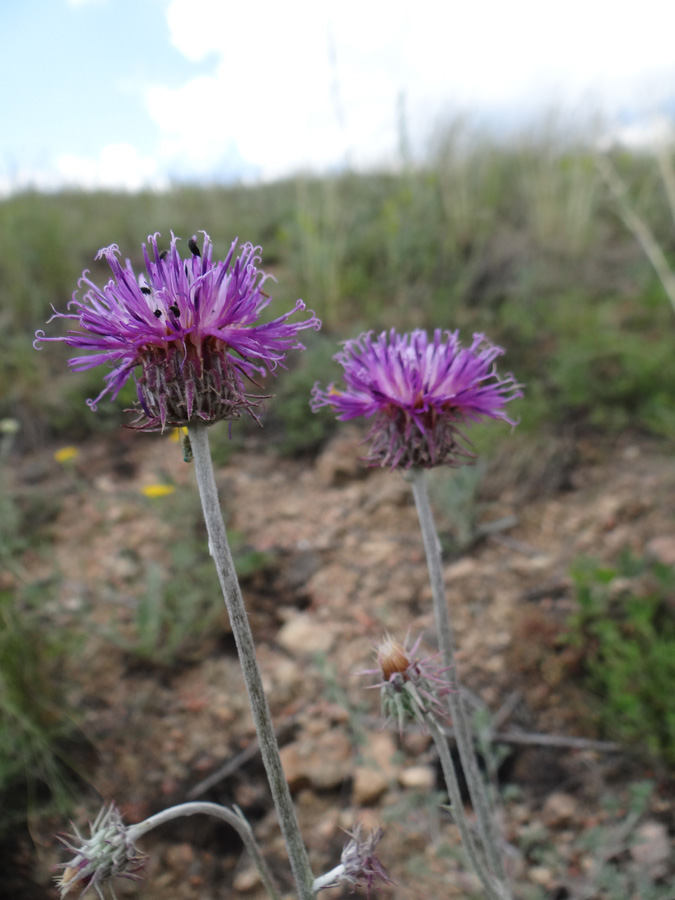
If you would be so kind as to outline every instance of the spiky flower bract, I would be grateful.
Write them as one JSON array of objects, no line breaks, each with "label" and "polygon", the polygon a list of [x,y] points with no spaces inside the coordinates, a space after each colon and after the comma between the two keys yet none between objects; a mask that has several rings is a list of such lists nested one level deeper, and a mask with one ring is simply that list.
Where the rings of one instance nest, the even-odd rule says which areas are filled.
[{"label": "spiky flower bract", "polygon": [[138,851],[129,836],[129,830],[124,824],[117,808],[112,804],[102,808],[93,824],[90,824],[90,838],[83,838],[76,827],[76,834],[59,836],[60,841],[76,856],[60,866],[64,871],[55,879],[62,899],[73,890],[82,889],[84,895],[92,886],[100,899],[104,900],[103,887],[108,886],[114,897],[110,881],[117,876],[140,881],[139,871],[145,864],[146,856]]},{"label": "spiky flower bract", "polygon": [[512,425],[517,424],[506,415],[505,404],[522,394],[512,374],[500,377],[494,362],[504,351],[488,342],[483,334],[474,334],[471,347],[461,347],[458,332],[435,330],[431,339],[423,329],[400,335],[394,329],[375,338],[371,331],[344,343],[344,347],[334,358],[343,366],[345,387],[340,389],[331,383],[325,391],[315,384],[312,394],[312,410],[327,406],[335,410],[342,421],[360,417],[375,418],[368,436],[370,447],[366,462],[372,465],[406,468],[413,466],[428,468],[439,465],[459,465],[473,460],[474,456],[466,447],[462,426],[487,419],[501,419]]},{"label": "spiky flower bract", "polygon": [[373,831],[366,837],[362,837],[362,826],[358,823],[352,832],[346,832],[350,839],[343,848],[340,864],[325,874],[314,879],[313,888],[315,894],[324,889],[346,884],[350,886],[353,893],[358,886],[364,888],[368,898],[377,881],[387,884],[394,884],[377,857],[375,851],[384,833],[381,827]]},{"label": "spiky flower bract", "polygon": [[436,721],[447,719],[447,710],[441,699],[454,689],[446,677],[447,667],[443,667],[439,661],[440,654],[430,657],[416,657],[421,640],[421,634],[408,650],[406,640],[403,645],[386,634],[375,650],[378,668],[365,670],[360,674],[379,674],[382,680],[371,687],[380,687],[382,710],[386,722],[395,721],[402,735],[406,723],[415,721],[425,727],[427,718],[431,716]]},{"label": "spiky flower bract", "polygon": [[377,880],[387,884],[394,884],[378,858],[375,852],[384,832],[379,828],[371,832],[366,839],[361,836],[362,826],[358,823],[349,835],[350,839],[343,849],[341,856],[341,865],[345,868],[340,881],[350,884],[353,892],[358,886],[364,888],[368,898]]},{"label": "spiky flower bract", "polygon": [[211,239],[204,233],[201,252],[194,235],[188,242],[189,256],[185,260],[178,251],[178,239],[172,234],[169,250],[159,250],[157,233],[142,246],[146,272],[137,277],[129,260],[122,264],[115,244],[101,250],[96,259],[105,258],[114,276],[100,289],[85,270],[78,286],[85,291],[81,300],[75,292],[67,314],[55,312],[53,317],[75,320],[79,327],[60,337],[46,337],[42,331],[36,333],[36,345],[43,341],[62,341],[82,352],[68,361],[75,372],[106,364],[110,368],[103,391],[87,404],[94,410],[106,394],[113,401],[132,374],[137,385],[139,428],[150,430],[237,418],[245,411],[254,416],[262,397],[246,392],[244,378],[252,381],[283,364],[287,351],[303,348],[297,334],[305,328],[319,329],[320,321],[312,314],[302,322],[290,323],[289,318],[306,307],[299,299],[292,310],[269,322],[260,322],[260,315],[271,299],[262,289],[268,276],[258,270],[260,248],[246,243],[235,256],[236,239],[224,261],[213,262]]}]

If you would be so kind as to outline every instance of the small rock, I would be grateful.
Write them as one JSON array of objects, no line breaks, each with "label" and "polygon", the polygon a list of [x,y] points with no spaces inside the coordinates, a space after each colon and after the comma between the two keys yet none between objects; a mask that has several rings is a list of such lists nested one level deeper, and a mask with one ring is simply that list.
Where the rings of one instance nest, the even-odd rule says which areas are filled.
[{"label": "small rock", "polygon": [[554,880],[553,872],[548,868],[544,866],[534,866],[529,871],[529,876],[532,882],[544,888],[549,888],[553,886]]},{"label": "small rock", "polygon": [[451,583],[456,580],[475,575],[479,568],[479,562],[470,557],[465,557],[445,567],[444,572],[446,578]]},{"label": "small rock", "polygon": [[383,772],[387,777],[391,777],[395,776],[398,770],[395,760],[397,753],[397,748],[393,734],[387,731],[375,732],[369,737],[367,751],[367,758],[373,760],[376,764],[377,768]]},{"label": "small rock", "polygon": [[278,634],[277,639],[280,645],[290,653],[302,653],[309,654],[319,652],[327,652],[333,644],[334,636],[325,624],[318,621],[312,616],[304,613],[300,613],[292,617],[283,625]]},{"label": "small rock", "polygon": [[351,773],[352,746],[348,736],[343,730],[333,729],[319,736],[316,740],[303,739],[290,743],[281,749],[282,766],[291,790],[297,790],[303,787],[311,786],[320,790],[326,790],[338,787]]},{"label": "small rock", "polygon": [[427,766],[421,765],[408,767],[404,769],[399,773],[398,780],[402,787],[423,791],[428,791],[433,789],[436,781],[434,768]]},{"label": "small rock", "polygon": [[242,870],[233,878],[233,887],[235,891],[245,893],[252,890],[260,884],[260,877],[258,871],[253,867]]},{"label": "small rock", "polygon": [[296,791],[307,786],[309,782],[307,775],[303,756],[299,742],[293,742],[286,745],[280,749],[280,757],[285,777],[291,791]]},{"label": "small rock", "polygon": [[411,732],[403,735],[402,743],[402,747],[408,756],[412,758],[419,758],[426,752],[432,740],[431,736],[422,732],[416,733]]},{"label": "small rock", "polygon": [[322,561],[320,555],[312,550],[304,550],[290,556],[284,566],[281,575],[281,580],[283,585],[287,590],[295,592],[301,589],[315,573],[320,568]]},{"label": "small rock", "polygon": [[328,486],[341,486],[353,480],[364,477],[365,468],[358,458],[363,455],[363,448],[361,444],[363,433],[352,428],[343,428],[338,436],[332,439],[316,461],[315,466],[315,471],[321,483]]},{"label": "small rock", "polygon": [[652,878],[660,878],[666,874],[671,852],[670,840],[666,826],[658,821],[648,820],[643,823],[636,829],[635,842],[630,849],[631,856],[641,869],[646,870]]},{"label": "small rock", "polygon": [[659,562],[665,565],[675,565],[675,537],[667,536],[662,536],[651,539],[647,544],[645,548],[647,555],[655,559]]},{"label": "small rock", "polygon": [[569,824],[574,818],[577,808],[577,802],[571,795],[560,792],[555,792],[548,797],[542,809],[542,819],[548,827],[561,827]]},{"label": "small rock", "polygon": [[353,772],[353,784],[352,799],[354,804],[358,806],[370,805],[374,803],[387,791],[389,784],[387,778],[381,770],[368,766],[357,766]]},{"label": "small rock", "polygon": [[195,859],[195,852],[192,846],[187,842],[185,842],[168,847],[164,855],[166,865],[171,869],[181,871],[183,875],[187,875],[187,871]]},{"label": "small rock", "polygon": [[339,827],[345,831],[352,832],[356,824],[360,824],[363,830],[364,837],[372,831],[376,830],[382,825],[381,810],[374,808],[370,808],[359,810],[356,819],[353,809],[349,808],[341,812],[339,820]]}]

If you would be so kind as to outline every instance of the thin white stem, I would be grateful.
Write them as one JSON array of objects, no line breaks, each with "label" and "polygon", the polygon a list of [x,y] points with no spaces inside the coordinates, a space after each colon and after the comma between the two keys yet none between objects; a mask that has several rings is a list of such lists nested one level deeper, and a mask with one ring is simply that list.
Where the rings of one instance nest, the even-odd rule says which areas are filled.
[{"label": "thin white stem", "polygon": [[425,469],[411,468],[406,475],[412,486],[420,524],[432,591],[433,603],[440,650],[450,679],[459,689],[447,694],[448,706],[454,729],[459,754],[489,866],[495,878],[506,889],[507,882],[501,853],[485,786],[480,774],[471,729],[465,707],[457,673],[453,632],[445,594],[440,544],[429,500]]},{"label": "thin white stem", "polygon": [[432,715],[426,714],[425,720],[435,744],[443,772],[451,803],[451,810],[459,830],[463,845],[472,864],[483,885],[490,900],[501,900],[502,895],[480,852],[476,846],[469,824],[466,818],[454,764],[448,748],[447,739]]},{"label": "thin white stem", "polygon": [[155,828],[177,818],[197,814],[205,814],[221,819],[235,829],[241,838],[259,873],[263,885],[271,900],[280,900],[280,896],[266,863],[262,855],[249,824],[239,809],[235,812],[225,807],[213,803],[200,801],[181,804],[162,811],[135,825],[129,827],[127,834],[129,840],[133,844],[140,838]]},{"label": "thin white stem", "polygon": [[663,141],[657,142],[656,153],[657,159],[661,175],[664,185],[673,221],[675,222],[675,172],[672,164],[670,147]]},{"label": "thin white stem", "polygon": [[619,213],[628,229],[633,233],[656,272],[675,312],[675,276],[658,242],[646,221],[638,216],[630,202],[626,187],[615,168],[605,156],[599,155],[596,159],[596,165],[601,175],[617,202]]},{"label": "thin white stem", "polygon": [[206,426],[192,424],[188,429],[199,490],[209,539],[209,547],[217,570],[238,652],[267,777],[285,841],[300,900],[313,900],[313,876],[299,828],[288,785],[282,767],[279,750],[256,656],[254,642],[228,542],[217,493],[210,453]]},{"label": "thin white stem", "polygon": [[346,873],[346,867],[341,863],[327,873],[314,879],[313,885],[313,889],[316,894],[320,890],[338,886],[342,880]]}]

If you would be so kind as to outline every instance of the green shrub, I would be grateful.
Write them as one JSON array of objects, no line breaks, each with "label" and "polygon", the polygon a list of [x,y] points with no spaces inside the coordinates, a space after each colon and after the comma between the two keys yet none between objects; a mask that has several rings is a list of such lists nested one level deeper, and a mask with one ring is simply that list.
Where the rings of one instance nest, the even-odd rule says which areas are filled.
[{"label": "green shrub", "polygon": [[13,787],[21,786],[22,803],[0,802],[0,830],[25,816],[25,802],[32,803],[38,796],[44,801],[44,786],[62,810],[67,809],[72,781],[71,767],[67,749],[77,729],[72,710],[65,708],[63,699],[66,691],[65,658],[77,650],[72,632],[54,628],[41,610],[49,586],[45,584],[15,591],[0,591],[0,796],[9,797]]},{"label": "green shrub", "polygon": [[564,640],[583,651],[583,681],[594,697],[598,719],[606,733],[624,741],[642,746],[671,765],[675,762],[675,709],[672,701],[675,694],[675,621],[672,604],[675,593],[675,574],[670,566],[624,555],[616,566],[604,566],[593,560],[581,560],[573,570],[578,608],[571,618]]}]

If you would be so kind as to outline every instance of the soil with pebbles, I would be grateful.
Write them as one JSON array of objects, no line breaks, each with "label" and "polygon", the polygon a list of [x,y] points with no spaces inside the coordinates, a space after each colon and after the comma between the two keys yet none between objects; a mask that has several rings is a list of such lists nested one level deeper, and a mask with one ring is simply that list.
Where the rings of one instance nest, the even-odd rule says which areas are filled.
[{"label": "soil with pebbles", "polygon": [[[433,746],[425,734],[382,731],[377,697],[360,671],[371,666],[373,645],[386,631],[399,638],[423,633],[423,648],[434,653],[434,628],[423,552],[410,487],[398,474],[361,467],[357,432],[346,428],[312,461],[275,459],[254,443],[217,468],[217,481],[229,528],[243,547],[263,560],[244,577],[245,595],[285,766],[314,871],[325,871],[337,863],[345,835],[356,824],[386,828],[379,855],[395,883],[381,893],[397,900],[472,896],[477,883],[463,866],[456,828],[442,806],[442,785]],[[509,865],[520,898],[602,898],[591,886],[604,865],[616,864],[667,884],[672,875],[673,776],[635,754],[592,743],[601,736],[578,677],[579,658],[561,651],[558,638],[575,601],[568,567],[581,554],[611,561],[625,548],[675,564],[674,467],[665,450],[637,437],[600,449],[588,439],[490,468],[484,481],[480,524],[504,520],[511,525],[446,556],[445,581],[459,649],[459,667],[470,701],[493,712],[498,730],[510,734],[496,763],[504,798],[500,815]],[[178,495],[194,490],[194,472],[171,441],[125,434],[81,446],[78,459],[65,471],[47,451],[16,466],[14,489],[50,496],[59,512],[47,527],[54,551],[48,559],[30,550],[21,562],[36,580],[57,569],[63,577],[44,605],[53,627],[77,627],[87,636],[69,666],[66,704],[78,710],[83,779],[78,825],[95,815],[100,800],[115,800],[128,822],[138,821],[164,807],[195,798],[240,805],[250,819],[270,865],[289,897],[293,892],[257,749],[226,613],[177,658],[154,665],[121,646],[120,635],[134,643],[134,609],[149,568],[170,569],[177,522],[170,509]],[[149,858],[142,886],[119,881],[116,896],[205,900],[235,896],[258,900],[265,895],[238,840],[225,826],[199,816],[164,826],[142,841]],[[51,867],[63,857],[52,833],[69,828],[60,818],[31,816],[30,831],[5,848],[0,894],[14,899],[56,897]],[[658,785],[637,828],[639,840],[633,848],[616,823],[628,807],[628,785],[648,777]],[[174,484],[175,494],[148,501],[141,488],[154,483]],[[604,826],[609,850],[585,845],[582,837]],[[452,519],[438,502],[437,517],[444,540],[451,534]],[[612,814],[601,798],[612,792],[618,812]],[[333,889],[322,897],[348,896],[348,890]]]}]

